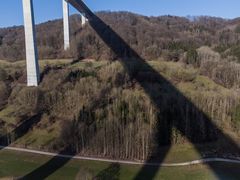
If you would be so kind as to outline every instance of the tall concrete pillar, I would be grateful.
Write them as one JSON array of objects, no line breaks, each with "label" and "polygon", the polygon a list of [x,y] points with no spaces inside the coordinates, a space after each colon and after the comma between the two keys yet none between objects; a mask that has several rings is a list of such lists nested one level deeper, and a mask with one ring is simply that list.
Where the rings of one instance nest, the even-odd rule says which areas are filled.
[{"label": "tall concrete pillar", "polygon": [[70,48],[70,35],[69,20],[69,5],[67,1],[66,0],[62,0],[63,4],[63,18],[64,34],[64,50],[66,50]]},{"label": "tall concrete pillar", "polygon": [[39,70],[38,57],[38,53],[36,43],[36,38],[35,27],[34,16],[32,0],[22,0],[23,6],[24,23],[25,33],[26,55],[27,75],[27,85],[30,86],[38,86],[40,79]]},{"label": "tall concrete pillar", "polygon": [[85,26],[87,20],[85,16],[83,15],[81,15],[82,26]]}]

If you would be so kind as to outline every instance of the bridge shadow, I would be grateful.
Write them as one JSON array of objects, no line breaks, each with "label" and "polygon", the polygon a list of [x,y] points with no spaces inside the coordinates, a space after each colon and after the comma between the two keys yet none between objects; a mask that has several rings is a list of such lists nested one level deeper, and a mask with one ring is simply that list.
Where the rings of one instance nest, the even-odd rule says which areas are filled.
[{"label": "bridge shadow", "polygon": [[[169,150],[167,147],[164,151],[160,150],[163,145],[168,145],[170,146],[173,127],[175,128],[191,142],[192,142],[196,150],[202,155],[202,150],[198,144],[208,142],[214,142],[220,139],[225,142],[226,148],[224,149],[225,153],[230,153],[235,152],[236,154],[240,154],[240,149],[239,144],[235,143],[233,139],[221,131],[204,112],[197,107],[175,87],[166,79],[162,76],[154,69],[115,32],[111,27],[106,24],[98,17],[80,0],[67,0],[71,5],[75,7],[78,11],[86,16],[90,25],[110,49],[117,55],[120,60],[120,62],[128,73],[132,80],[134,80],[139,83],[154,104],[157,108],[159,112],[156,132],[155,133],[155,137],[156,145],[146,162],[146,164],[138,174],[135,179],[140,179],[145,171],[148,167],[148,163],[155,161],[159,162],[159,167],[151,168],[147,179],[153,179],[160,168],[160,164],[164,159]],[[217,170],[214,165],[208,164],[214,173],[218,175]],[[141,72],[145,72],[148,77],[142,77]],[[153,86],[148,84],[159,84],[159,86]],[[161,93],[155,93],[157,91]]]},{"label": "bridge shadow", "polygon": [[24,119],[27,118],[23,122],[12,131],[8,133],[3,136],[0,137],[0,145],[3,146],[8,146],[15,141],[23,136],[36,124],[41,121],[42,113],[35,115],[29,118],[23,117]]},{"label": "bridge shadow", "polygon": [[[154,179],[161,168],[161,164],[164,160],[171,146],[173,128],[175,128],[191,142],[192,142],[196,150],[201,154],[203,154],[202,150],[198,145],[199,143],[214,142],[220,139],[225,141],[226,148],[222,150],[226,153],[230,153],[235,152],[236,154],[240,154],[240,146],[232,140],[229,136],[224,134],[212,121],[206,114],[199,109],[173,85],[156,71],[127,44],[112,28],[107,25],[99,18],[80,0],[69,0],[67,1],[88,18],[88,22],[90,25],[105,43],[118,57],[132,80],[137,82],[143,89],[155,105],[158,110],[158,120],[154,135],[154,139],[155,145],[152,149],[145,164],[135,177],[135,179]],[[57,156],[48,161],[48,162],[24,177],[22,179],[38,179],[40,176],[42,180],[47,177],[66,164],[72,157],[60,160]],[[221,178],[217,168],[210,162],[209,166],[217,177]],[[157,162],[159,166],[150,166],[148,165],[153,162]],[[146,77],[142,76],[143,71],[148,76]],[[164,146],[167,148],[162,148]]]},{"label": "bridge shadow", "polygon": [[31,179],[37,180],[41,180],[45,179],[57,170],[59,169],[69,162],[76,153],[77,152],[72,152],[72,148],[71,150],[69,147],[65,147],[60,153],[59,151],[59,155],[66,155],[66,157],[60,157],[56,156],[54,157],[46,163],[35,170],[33,171],[21,178],[18,179],[22,180],[33,180]]},{"label": "bridge shadow", "polygon": [[[74,145],[68,143],[57,155],[52,158],[44,164],[39,167],[28,174],[18,179],[25,180],[33,179],[36,180],[40,180],[45,179],[58,170],[67,164],[77,153],[75,148],[73,147]],[[84,112],[94,112],[95,107],[99,105],[98,103],[103,96],[108,94],[108,89],[103,89],[101,93],[101,94],[105,94],[103,95],[95,98],[95,102],[84,106],[80,112],[79,113],[79,118],[78,116],[73,126],[74,126],[78,127],[80,122],[81,122],[84,115],[85,115]],[[89,118],[87,121],[89,127],[90,126],[94,126],[94,119],[90,118],[95,116],[93,115],[88,114]],[[78,131],[73,133],[76,134],[74,133],[78,134],[79,129],[76,130]],[[104,103],[103,106],[107,105],[108,104]],[[98,135],[92,134],[92,136],[96,136]],[[89,139],[94,138],[92,137],[88,137]],[[82,147],[79,147],[80,151]],[[115,164],[114,167],[116,167]],[[112,165],[111,168],[113,168]]]}]

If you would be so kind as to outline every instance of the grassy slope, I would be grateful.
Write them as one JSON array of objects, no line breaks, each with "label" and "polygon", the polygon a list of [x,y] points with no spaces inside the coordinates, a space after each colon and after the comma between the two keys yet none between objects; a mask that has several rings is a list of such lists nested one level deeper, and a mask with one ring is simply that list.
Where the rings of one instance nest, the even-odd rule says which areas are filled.
[{"label": "grassy slope", "polygon": [[[55,138],[59,136],[59,123],[55,123],[47,127],[46,129],[42,130],[35,128],[33,130],[26,134],[21,138],[16,141],[15,144],[26,146],[34,148],[38,148],[46,145],[53,141]],[[87,60],[85,60],[80,62],[76,62],[71,65],[72,60],[68,59],[49,60],[45,59],[45,60],[39,60],[40,70],[42,70],[47,66],[59,66],[63,67],[67,65],[69,69],[82,69],[86,68],[90,64],[94,67],[92,68],[98,68],[107,64],[107,61],[103,61],[91,63]],[[4,60],[0,60],[0,67],[7,71],[9,74],[13,74],[17,69],[20,70],[25,69],[25,65],[26,67],[25,61],[9,62],[8,62]],[[8,124],[17,124],[16,120],[13,115],[13,114],[15,110],[12,106],[8,106],[1,110],[0,111],[0,119],[4,121]],[[45,124],[44,120],[41,120],[40,124]]]},{"label": "grassy slope", "polygon": [[[119,179],[133,179],[140,170],[141,166],[124,165],[120,165],[119,167],[111,169],[111,164],[107,163],[91,161],[87,161],[71,160],[64,166],[57,170],[51,173],[48,179],[74,179],[80,171],[82,174],[90,174],[91,177],[95,177],[103,172],[107,172],[108,175],[112,176],[119,177]],[[47,162],[50,158],[46,156],[33,155],[33,154],[20,153],[11,151],[1,150],[0,153],[0,177],[17,177],[26,175]],[[164,167],[159,170],[155,179],[212,179],[216,179],[216,177],[206,165],[197,165],[195,166],[191,166],[175,168],[168,168]],[[216,164],[216,166],[219,171],[219,175],[223,178],[240,178],[238,171],[240,167],[236,165],[224,165],[222,169],[220,164]],[[151,170],[146,170],[141,179],[147,179],[151,173]],[[54,167],[49,167],[47,168],[54,169]]]}]

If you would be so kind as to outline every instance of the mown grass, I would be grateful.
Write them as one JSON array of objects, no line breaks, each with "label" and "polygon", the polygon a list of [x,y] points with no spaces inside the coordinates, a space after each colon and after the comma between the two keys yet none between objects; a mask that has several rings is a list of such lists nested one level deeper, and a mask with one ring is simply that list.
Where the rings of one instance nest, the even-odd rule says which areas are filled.
[{"label": "mown grass", "polygon": [[[47,179],[55,180],[63,179],[67,179],[69,180],[74,179],[78,176],[80,171],[82,179],[87,173],[91,177],[115,177],[126,180],[129,179],[133,179],[141,169],[141,166],[135,165],[120,165],[111,170],[111,163],[97,162],[95,161],[71,160],[59,169],[55,169],[54,166],[48,168],[52,169],[52,171],[49,175]],[[7,177],[21,177],[35,170],[43,165],[51,159],[51,157],[31,154],[16,152],[15,151],[1,150],[0,153],[0,178]],[[177,180],[186,179],[217,179],[217,177],[211,170],[207,165],[193,165],[195,166],[177,167],[163,167],[156,173],[155,179],[179,179]],[[218,177],[229,179],[236,179],[240,178],[238,171],[240,167],[239,165],[231,165],[227,164],[215,163],[215,167],[219,170]],[[140,179],[147,179],[153,170],[149,167]]]}]

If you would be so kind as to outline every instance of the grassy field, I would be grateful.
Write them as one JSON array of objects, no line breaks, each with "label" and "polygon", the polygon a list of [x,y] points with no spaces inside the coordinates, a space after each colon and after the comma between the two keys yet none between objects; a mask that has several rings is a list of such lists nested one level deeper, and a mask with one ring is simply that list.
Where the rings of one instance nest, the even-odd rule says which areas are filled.
[{"label": "grassy field", "polygon": [[[41,69],[48,65],[48,66],[52,66],[56,65],[59,66],[63,66],[72,64],[73,65],[69,66],[71,68],[76,67],[80,67],[84,68],[86,65],[91,64],[89,63],[93,64],[94,67],[99,67],[97,66],[103,65],[107,63],[107,61],[101,61],[92,63],[91,62],[93,61],[89,60],[78,61],[74,61],[71,59],[59,59],[55,60],[43,59],[44,60],[39,60],[39,64]],[[23,60],[15,62],[9,62],[4,60],[0,60],[0,67],[7,69],[10,69],[14,67],[23,68],[25,68],[26,64],[26,60]]]},{"label": "grassy field", "polygon": [[125,165],[105,163],[101,162],[76,160],[52,159],[51,157],[29,154],[16,152],[12,151],[2,150],[0,152],[0,178],[13,177],[22,177],[28,174],[32,175],[27,177],[35,177],[34,179],[38,178],[43,177],[54,180],[55,179],[91,179],[95,177],[99,179],[134,179],[141,170],[141,177],[140,179],[148,179],[153,177],[152,175],[156,173],[153,179],[216,179],[220,178],[227,179],[239,179],[240,177],[239,170],[240,166],[234,165],[221,164],[219,163],[214,165],[214,167],[216,174],[206,165],[198,165],[183,167],[176,168],[170,167],[164,167],[160,169],[152,168],[146,168],[143,172],[141,169],[141,166]]}]

